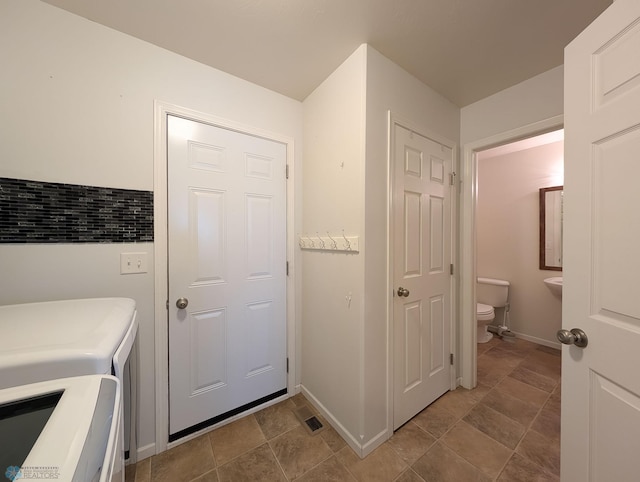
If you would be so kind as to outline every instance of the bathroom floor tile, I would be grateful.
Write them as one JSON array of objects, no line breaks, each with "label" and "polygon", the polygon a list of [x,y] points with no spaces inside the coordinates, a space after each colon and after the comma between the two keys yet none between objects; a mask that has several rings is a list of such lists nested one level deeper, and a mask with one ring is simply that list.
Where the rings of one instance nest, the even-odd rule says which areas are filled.
[{"label": "bathroom floor tile", "polygon": [[424,479],[411,469],[407,469],[394,482],[424,482]]},{"label": "bathroom floor tile", "polygon": [[339,462],[336,456],[334,455],[307,472],[295,481],[298,482],[356,482],[356,480],[344,466],[343,464]]},{"label": "bathroom floor tile", "polygon": [[203,475],[192,480],[191,482],[219,482],[217,471],[215,469]]},{"label": "bathroom floor tile", "polygon": [[337,452],[345,446],[346,446],[345,440],[340,436],[336,430],[327,423],[327,428],[320,433],[319,435],[325,442],[334,453]]},{"label": "bathroom floor tile", "polygon": [[543,406],[547,401],[549,397],[549,393],[522,382],[510,376],[503,379],[495,388],[511,396],[534,405],[539,408]]},{"label": "bathroom floor tile", "polygon": [[557,380],[543,375],[523,367],[519,366],[508,375],[517,380],[521,381],[541,390],[551,393],[554,389],[557,383]]},{"label": "bathroom floor tile", "polygon": [[511,449],[515,448],[525,432],[525,427],[502,414],[482,404],[478,404],[463,420],[503,445]]},{"label": "bathroom floor tile", "polygon": [[442,406],[435,405],[431,405],[415,416],[412,420],[419,427],[437,438],[443,435],[459,418]]},{"label": "bathroom floor tile", "polygon": [[531,430],[534,430],[543,435],[547,438],[554,441],[560,441],[561,421],[560,416],[560,412],[545,406],[540,412],[531,426]]},{"label": "bathroom floor tile", "polygon": [[498,476],[509,459],[513,451],[509,449],[482,432],[463,421],[460,421],[441,439],[446,446],[491,477],[494,478]]},{"label": "bathroom floor tile", "polygon": [[476,388],[470,390],[460,387],[455,390],[446,393],[433,403],[433,406],[439,406],[447,410],[459,418],[463,417],[466,413],[470,410],[489,392],[491,388],[480,383]]},{"label": "bathroom floor tile", "polygon": [[203,435],[195,439],[175,447],[156,456],[151,459],[150,476],[150,480],[157,482],[184,480],[191,480],[215,468],[215,464],[212,449],[207,435]]},{"label": "bathroom floor tile", "polygon": [[263,444],[266,439],[255,418],[252,414],[208,433],[217,465],[222,465],[242,454]]},{"label": "bathroom floor tile", "polygon": [[493,479],[487,475],[450,449],[443,444],[438,442],[411,467],[425,482],[488,482]]},{"label": "bathroom floor tile", "polygon": [[411,465],[427,451],[436,440],[433,436],[424,431],[411,421],[406,424],[395,432],[393,436],[387,442],[395,451],[407,464]]},{"label": "bathroom floor tile", "polygon": [[292,410],[296,408],[296,404],[292,400],[288,399],[259,411],[254,414],[255,418],[259,425],[267,440],[269,440],[287,431],[300,426],[299,422]]},{"label": "bathroom floor tile", "polygon": [[515,452],[496,481],[501,482],[559,482],[559,477],[546,471],[541,467],[528,460]]},{"label": "bathroom floor tile", "polygon": [[383,444],[362,460],[356,455],[350,447],[343,448],[337,455],[338,459],[359,482],[377,482],[392,481],[400,475],[407,467],[407,465],[388,444]]},{"label": "bathroom floor tile", "polygon": [[498,388],[495,388],[482,399],[481,403],[504,415],[526,427],[531,423],[538,413],[540,407],[512,396],[502,391]]},{"label": "bathroom floor tile", "polygon": [[330,457],[333,453],[329,447],[321,437],[309,435],[301,425],[297,428],[285,433],[269,441],[271,448],[288,479],[292,480],[300,476],[312,468],[316,465]]},{"label": "bathroom floor tile", "polygon": [[516,452],[555,475],[560,476],[560,441],[553,441],[533,430],[529,430],[518,447]]},{"label": "bathroom floor tile", "polygon": [[218,468],[218,473],[220,482],[230,482],[283,481],[287,480],[279,466],[268,444],[264,444],[236,458],[230,462]]}]

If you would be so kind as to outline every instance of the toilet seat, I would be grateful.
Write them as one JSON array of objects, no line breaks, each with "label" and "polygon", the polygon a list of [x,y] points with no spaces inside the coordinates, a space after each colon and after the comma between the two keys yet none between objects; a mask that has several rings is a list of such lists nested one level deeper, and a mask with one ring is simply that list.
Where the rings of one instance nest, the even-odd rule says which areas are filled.
[{"label": "toilet seat", "polygon": [[494,307],[492,306],[480,303],[477,303],[476,318],[479,321],[489,321],[493,320],[495,316]]}]

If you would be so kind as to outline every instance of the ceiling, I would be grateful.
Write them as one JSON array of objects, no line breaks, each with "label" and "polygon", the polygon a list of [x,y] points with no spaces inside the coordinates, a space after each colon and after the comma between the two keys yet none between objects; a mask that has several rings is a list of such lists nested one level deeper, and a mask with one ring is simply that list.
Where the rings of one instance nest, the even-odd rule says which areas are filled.
[{"label": "ceiling", "polygon": [[76,14],[296,99],[303,100],[362,43],[367,43],[460,107],[467,105],[563,63],[563,48],[613,1],[611,0],[43,0]]}]

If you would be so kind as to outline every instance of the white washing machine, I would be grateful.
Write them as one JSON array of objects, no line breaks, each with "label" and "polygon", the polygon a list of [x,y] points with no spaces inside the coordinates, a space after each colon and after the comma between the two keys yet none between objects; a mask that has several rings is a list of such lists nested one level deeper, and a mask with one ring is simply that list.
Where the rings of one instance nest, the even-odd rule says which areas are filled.
[{"label": "white washing machine", "polygon": [[121,388],[118,378],[106,375],[91,375],[53,380],[0,390],[0,469],[9,481],[56,480],[60,482],[118,482],[122,476],[117,466],[118,454],[121,450]]},{"label": "white washing machine", "polygon": [[135,462],[136,445],[137,381],[137,324],[135,301],[127,298],[93,298],[0,306],[0,337],[4,342],[0,357],[0,389],[8,388],[50,380],[94,374],[115,376],[120,382],[121,397],[124,402],[120,419],[121,452],[116,457],[116,473],[121,472],[124,481],[124,451],[128,448],[131,461]]}]

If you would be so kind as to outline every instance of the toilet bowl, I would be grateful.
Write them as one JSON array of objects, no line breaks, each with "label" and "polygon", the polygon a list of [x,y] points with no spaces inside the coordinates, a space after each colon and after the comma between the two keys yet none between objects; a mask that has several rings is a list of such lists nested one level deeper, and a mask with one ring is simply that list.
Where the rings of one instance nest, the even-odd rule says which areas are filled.
[{"label": "toilet bowl", "polygon": [[487,331],[487,326],[494,320],[495,314],[494,307],[492,306],[481,303],[477,303],[476,317],[477,321],[477,343],[485,343],[493,338],[493,334]]},{"label": "toilet bowl", "polygon": [[494,308],[499,308],[506,307],[508,303],[508,297],[510,282],[497,279],[478,277],[476,286],[477,290],[476,296],[477,306],[476,312],[477,326],[477,343],[485,343],[493,338],[493,334],[487,330],[487,326],[495,319],[495,312]]}]

